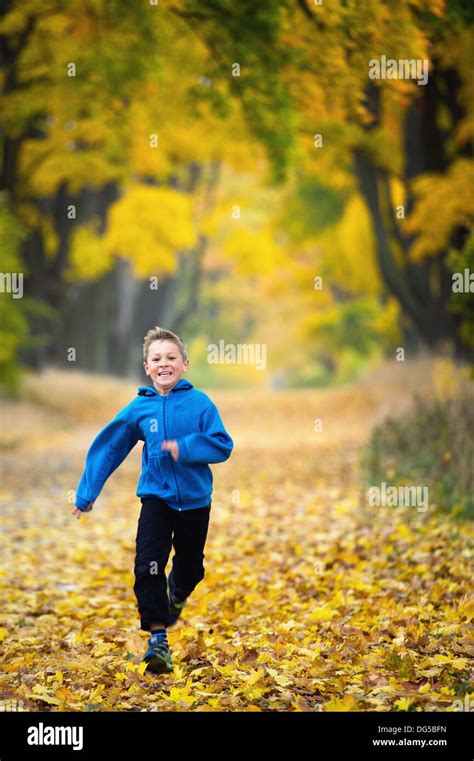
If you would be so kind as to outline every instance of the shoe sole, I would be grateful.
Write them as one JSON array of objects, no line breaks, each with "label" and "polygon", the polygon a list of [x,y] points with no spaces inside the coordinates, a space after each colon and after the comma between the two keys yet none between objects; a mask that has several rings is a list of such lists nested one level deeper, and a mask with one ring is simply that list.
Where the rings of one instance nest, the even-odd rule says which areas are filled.
[{"label": "shoe sole", "polygon": [[147,666],[145,670],[156,674],[165,673],[169,673],[173,671],[173,666],[166,663],[163,659],[156,655],[157,656],[150,656],[144,659],[147,664]]}]

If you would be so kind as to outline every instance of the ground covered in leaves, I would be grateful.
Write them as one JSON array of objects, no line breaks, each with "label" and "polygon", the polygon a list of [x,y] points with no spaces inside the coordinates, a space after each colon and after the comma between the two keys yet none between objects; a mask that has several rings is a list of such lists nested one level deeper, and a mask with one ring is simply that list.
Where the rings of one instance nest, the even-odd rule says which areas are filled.
[{"label": "ground covered in leaves", "polygon": [[145,673],[141,658],[146,648],[147,633],[140,631],[133,586],[135,539],[140,503],[135,494],[140,465],[141,443],[108,482],[91,513],[75,519],[69,500],[81,477],[86,451],[95,434],[134,396],[137,384],[51,371],[26,382],[23,400],[4,404],[2,444],[3,482],[1,497],[0,705],[28,711],[452,711],[474,699],[470,670],[472,654],[472,527],[429,509],[369,507],[360,472],[360,453],[373,425],[387,414],[410,406],[413,389],[430,394],[436,385],[436,366],[424,362],[383,368],[352,387],[330,390],[250,391],[210,391],[236,446],[229,462],[214,466],[215,489],[205,556],[206,576],[193,594],[178,624],[167,632],[175,667],[172,675],[156,676]]}]

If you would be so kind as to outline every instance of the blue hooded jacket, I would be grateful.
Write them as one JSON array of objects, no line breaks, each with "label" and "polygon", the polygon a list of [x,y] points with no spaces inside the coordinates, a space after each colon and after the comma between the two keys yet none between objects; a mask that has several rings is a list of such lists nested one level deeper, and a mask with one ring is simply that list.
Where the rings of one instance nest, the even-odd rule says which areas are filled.
[{"label": "blue hooded jacket", "polygon": [[[176,510],[185,510],[208,506],[211,502],[213,478],[209,463],[223,462],[229,458],[233,448],[233,441],[225,429],[216,406],[205,393],[197,389],[188,381],[182,378],[167,395],[160,395],[153,386],[139,386],[137,397],[118,413],[116,417],[96,436],[89,449],[86,459],[85,469],[77,490],[75,504],[79,509],[84,510],[96,500],[108,478],[123,461],[139,440],[144,442],[142,453],[142,470],[136,493],[138,497],[151,496],[159,497]],[[175,439],[179,447],[178,461],[174,460],[170,452],[161,449],[161,443],[166,439]]]}]

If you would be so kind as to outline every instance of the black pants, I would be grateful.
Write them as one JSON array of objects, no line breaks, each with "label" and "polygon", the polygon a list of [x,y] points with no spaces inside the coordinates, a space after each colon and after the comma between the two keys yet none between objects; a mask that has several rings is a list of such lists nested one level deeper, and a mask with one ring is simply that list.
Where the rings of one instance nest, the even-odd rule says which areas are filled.
[{"label": "black pants", "polygon": [[169,623],[168,604],[165,569],[173,545],[175,552],[169,577],[169,587],[176,599],[185,600],[204,577],[204,548],[207,536],[211,506],[179,511],[172,508],[163,500],[153,497],[141,498],[142,505],[136,537],[135,577],[134,592],[137,599],[142,630],[149,631],[151,622]]}]

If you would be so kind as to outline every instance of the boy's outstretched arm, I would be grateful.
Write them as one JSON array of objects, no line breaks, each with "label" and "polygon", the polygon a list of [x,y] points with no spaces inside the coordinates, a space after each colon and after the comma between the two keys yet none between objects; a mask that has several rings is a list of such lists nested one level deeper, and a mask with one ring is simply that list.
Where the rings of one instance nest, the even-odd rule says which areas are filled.
[{"label": "boy's outstretched arm", "polygon": [[129,405],[126,406],[96,437],[89,448],[84,471],[77,489],[75,503],[76,507],[83,512],[90,511],[92,505],[99,495],[107,479],[123,461],[141,437],[140,429],[135,425],[129,422]]},{"label": "boy's outstretched arm", "polygon": [[211,402],[202,415],[200,423],[201,432],[192,433],[180,438],[176,439],[179,450],[178,462],[192,464],[208,464],[226,461],[230,456],[234,445],[232,440],[225,428],[215,405]]}]

